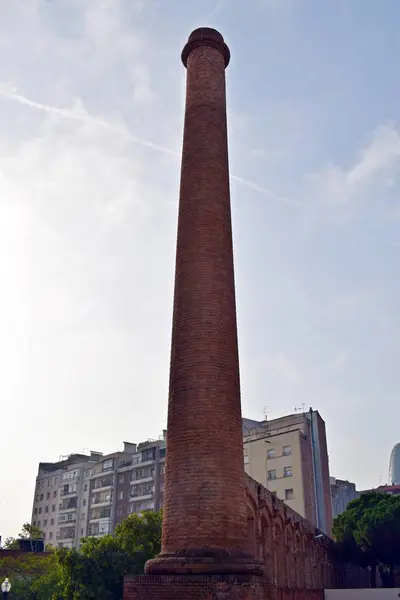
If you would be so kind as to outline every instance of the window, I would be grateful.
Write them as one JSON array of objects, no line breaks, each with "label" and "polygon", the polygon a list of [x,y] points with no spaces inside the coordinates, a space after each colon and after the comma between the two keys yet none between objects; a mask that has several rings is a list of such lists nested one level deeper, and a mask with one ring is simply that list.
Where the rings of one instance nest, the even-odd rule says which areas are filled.
[{"label": "window", "polygon": [[42,512],[42,507],[39,507],[38,512],[40,515]]},{"label": "window", "polygon": [[285,500],[289,500],[294,498],[294,494],[293,489],[285,489]]},{"label": "window", "polygon": [[82,502],[83,506],[86,506],[87,502],[87,500],[85,499],[83,499],[83,504]]},{"label": "window", "polygon": [[162,475],[165,473],[165,465],[163,465],[165,464],[161,465],[161,467],[160,471]]},{"label": "window", "polygon": [[38,502],[39,500],[39,494],[36,494],[35,501]]},{"label": "window", "polygon": [[119,475],[119,483],[122,484],[124,483],[124,475],[122,474],[123,475]]},{"label": "window", "polygon": [[85,529],[81,528],[81,536],[85,535],[84,534],[84,530]]},{"label": "window", "polygon": [[124,495],[123,491],[120,491],[118,494],[118,499],[121,500],[123,499],[123,495]]},{"label": "window", "polygon": [[50,532],[49,535],[49,539],[52,540],[53,538],[53,532]]},{"label": "window", "polygon": [[103,468],[102,466],[103,471],[108,470],[112,470],[113,468],[113,459],[110,459],[103,462]]},{"label": "window", "polygon": [[268,480],[275,480],[276,478],[276,470],[269,470],[268,473]]},{"label": "window", "polygon": [[46,518],[44,521],[44,527],[46,527],[48,522]]},{"label": "window", "polygon": [[36,525],[38,526],[36,527],[40,527],[41,525],[41,521],[37,521]]},{"label": "window", "polygon": [[32,524],[34,528],[36,525],[36,521],[32,521],[34,522]]},{"label": "window", "polygon": [[53,504],[52,507],[52,512],[55,512],[56,508],[56,505]]},{"label": "window", "polygon": [[275,450],[274,448],[271,448],[267,450],[267,457],[270,458],[275,458],[276,455]]},{"label": "window", "polygon": [[282,452],[284,456],[292,455],[291,454],[291,447],[290,445],[286,445],[282,447]]},{"label": "window", "polygon": [[48,482],[48,486],[49,488],[51,484],[51,480],[49,478]]},{"label": "window", "polygon": [[38,510],[36,507],[34,510],[34,514],[37,515],[38,511]]},{"label": "window", "polygon": [[53,517],[50,521],[50,525],[53,526],[54,524],[54,519]]},{"label": "window", "polygon": [[291,477],[292,475],[292,466],[287,466],[289,467],[284,467],[284,477]]},{"label": "window", "polygon": [[85,520],[86,516],[86,513],[82,513],[81,516],[81,520]]},{"label": "window", "polygon": [[88,488],[88,486],[86,483],[84,486],[84,492],[86,492]]},{"label": "window", "polygon": [[57,490],[53,491],[53,498],[56,498],[57,496],[57,491],[55,491]]},{"label": "window", "polygon": [[118,516],[122,516],[122,506],[119,506],[117,509],[117,514]]},{"label": "window", "polygon": [[47,504],[45,507],[45,513],[48,513],[49,511],[49,507]]},{"label": "window", "polygon": [[44,497],[44,495],[42,494],[40,494],[40,501],[43,501]]}]

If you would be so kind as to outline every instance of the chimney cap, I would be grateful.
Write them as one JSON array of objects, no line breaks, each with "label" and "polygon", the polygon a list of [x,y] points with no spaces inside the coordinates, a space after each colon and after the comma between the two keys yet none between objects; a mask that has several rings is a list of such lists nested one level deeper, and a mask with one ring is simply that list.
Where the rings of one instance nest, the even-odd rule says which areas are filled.
[{"label": "chimney cap", "polygon": [[185,67],[187,66],[187,62],[190,54],[195,48],[202,46],[209,46],[218,49],[223,54],[225,62],[225,67],[227,67],[230,61],[230,51],[224,40],[223,36],[215,29],[206,27],[203,27],[196,29],[191,33],[185,46],[182,52],[182,61]]}]

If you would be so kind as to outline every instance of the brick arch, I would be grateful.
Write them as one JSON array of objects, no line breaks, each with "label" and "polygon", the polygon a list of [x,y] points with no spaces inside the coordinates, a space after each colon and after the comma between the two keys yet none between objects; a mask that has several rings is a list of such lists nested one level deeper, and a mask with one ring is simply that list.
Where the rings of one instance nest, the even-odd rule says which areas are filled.
[{"label": "brick arch", "polygon": [[275,548],[274,557],[274,568],[275,586],[283,588],[287,587],[288,579],[287,575],[286,552],[284,534],[284,525],[281,519],[275,517],[273,525],[273,539]]},{"label": "brick arch", "polygon": [[288,518],[285,522],[285,526],[284,535],[286,560],[287,578],[287,587],[291,588],[296,587],[296,577],[294,560],[295,542],[295,538],[293,524]]},{"label": "brick arch", "polygon": [[247,537],[246,552],[255,557],[257,557],[257,532],[256,521],[257,507],[253,499],[247,494],[246,510],[247,520]]},{"label": "brick arch", "polygon": [[276,579],[274,572],[274,551],[275,553],[273,534],[274,536],[273,525],[273,516],[268,510],[264,510],[261,516],[260,521],[261,536],[262,552],[260,558],[263,561],[265,574],[269,581],[275,581]]},{"label": "brick arch", "polygon": [[296,583],[296,587],[301,588],[305,588],[305,559],[304,544],[304,540],[298,527],[296,527],[295,536],[295,552],[294,559],[295,567]]}]

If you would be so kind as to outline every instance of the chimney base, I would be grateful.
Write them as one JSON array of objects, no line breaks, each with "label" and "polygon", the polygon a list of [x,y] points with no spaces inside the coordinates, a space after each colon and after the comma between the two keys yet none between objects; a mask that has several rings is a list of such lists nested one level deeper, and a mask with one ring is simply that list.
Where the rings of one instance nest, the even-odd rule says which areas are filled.
[{"label": "chimney base", "polygon": [[125,577],[124,584],[124,593],[123,600],[204,600],[208,599],[223,600],[272,600],[272,589],[264,577],[240,575],[221,575],[217,576],[179,575],[161,576],[145,575],[134,577]]}]

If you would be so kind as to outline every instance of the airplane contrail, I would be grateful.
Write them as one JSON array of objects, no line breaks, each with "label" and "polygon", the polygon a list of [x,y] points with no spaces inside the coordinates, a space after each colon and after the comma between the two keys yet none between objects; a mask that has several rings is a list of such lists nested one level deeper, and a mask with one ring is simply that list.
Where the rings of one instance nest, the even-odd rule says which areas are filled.
[{"label": "airplane contrail", "polygon": [[71,109],[60,108],[45,104],[33,101],[20,95],[13,91],[9,92],[0,89],[0,97],[10,100],[37,110],[60,116],[60,117],[78,121],[85,123],[94,123],[107,129],[123,136],[135,143],[172,156],[179,156],[179,153],[169,148],[139,137],[129,131],[125,125],[120,126],[115,124],[112,124],[98,117],[91,115],[79,102]]},{"label": "airplane contrail", "polygon": [[[98,117],[92,115],[77,101],[72,109],[65,109],[33,101],[17,93],[15,89],[10,87],[8,89],[0,86],[0,98],[11,100],[34,109],[60,116],[60,117],[88,123],[92,122],[125,137],[132,142],[137,144],[167,155],[179,158],[180,154],[170,148],[139,137],[129,131],[125,124],[121,125],[113,124]],[[266,187],[260,185],[252,181],[233,174],[230,178],[236,182],[266,196],[272,200],[297,208],[308,211],[310,209],[304,202],[278,194]],[[378,238],[371,238],[371,240],[398,250],[400,249],[400,244],[391,241]],[[221,2],[214,8],[216,9]]]}]

